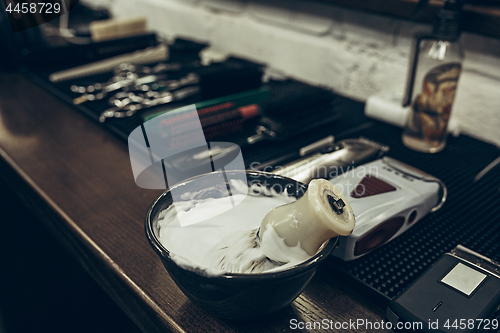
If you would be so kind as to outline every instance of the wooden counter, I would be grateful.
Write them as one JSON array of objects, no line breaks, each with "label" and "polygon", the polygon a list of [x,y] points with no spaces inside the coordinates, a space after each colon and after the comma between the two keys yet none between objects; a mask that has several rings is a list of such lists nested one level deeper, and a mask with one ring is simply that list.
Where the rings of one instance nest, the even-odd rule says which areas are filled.
[{"label": "wooden counter", "polygon": [[[190,302],[176,286],[147,241],[144,231],[144,217],[150,204],[161,192],[141,189],[134,182],[126,144],[107,132],[96,123],[17,73],[0,73],[0,170],[3,178],[18,190],[46,227],[54,234],[137,325],[145,332],[283,332],[292,331],[290,323],[294,318],[299,322],[330,320],[334,323],[362,319],[373,322],[383,320],[385,306],[371,301],[356,291],[342,285],[333,267],[323,265],[303,293],[287,308],[270,318],[254,322],[233,322],[214,318]],[[360,332],[350,328],[346,332]]]}]

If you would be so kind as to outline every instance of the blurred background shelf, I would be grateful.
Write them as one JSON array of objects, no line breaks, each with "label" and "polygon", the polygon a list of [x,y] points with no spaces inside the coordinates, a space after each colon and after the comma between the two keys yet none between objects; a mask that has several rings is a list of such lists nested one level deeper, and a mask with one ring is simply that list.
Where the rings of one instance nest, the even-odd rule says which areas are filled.
[{"label": "blurred background shelf", "polygon": [[[463,30],[467,32],[476,33],[494,37],[500,37],[500,1],[496,0],[468,0],[465,6],[463,22]],[[319,2],[339,5],[364,11],[371,12],[409,19],[415,10],[418,0],[318,0]],[[428,6],[422,10],[416,18],[417,21],[430,23],[437,10],[442,7],[444,0],[430,0]]]}]

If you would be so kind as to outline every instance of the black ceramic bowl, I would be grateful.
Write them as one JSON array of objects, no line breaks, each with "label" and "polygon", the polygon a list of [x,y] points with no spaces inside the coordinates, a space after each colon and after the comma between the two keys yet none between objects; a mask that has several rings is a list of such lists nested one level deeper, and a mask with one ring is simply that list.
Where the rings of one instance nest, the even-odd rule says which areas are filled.
[{"label": "black ceramic bowl", "polygon": [[[193,302],[208,312],[218,317],[230,319],[248,319],[266,316],[287,306],[302,292],[314,274],[320,262],[326,259],[335,246],[337,238],[325,242],[316,255],[306,261],[285,270],[268,273],[252,274],[225,274],[217,276],[208,276],[195,270],[183,268],[172,260],[168,249],[163,246],[159,240],[158,215],[173,203],[171,190],[191,192],[199,190],[203,184],[203,176],[198,176],[190,179],[173,187],[158,197],[149,208],[145,220],[145,229],[148,240],[172,278],[184,294]],[[222,180],[246,176],[248,183],[261,183],[278,191],[286,188],[288,193],[298,198],[304,194],[307,186],[291,179],[269,173],[248,171],[229,171],[224,173],[213,173],[210,177],[218,177]]]}]

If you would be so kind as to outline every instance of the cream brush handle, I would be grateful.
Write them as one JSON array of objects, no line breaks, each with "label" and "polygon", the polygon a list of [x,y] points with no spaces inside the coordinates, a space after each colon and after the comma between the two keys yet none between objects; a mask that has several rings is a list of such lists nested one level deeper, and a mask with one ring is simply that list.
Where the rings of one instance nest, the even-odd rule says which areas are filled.
[{"label": "cream brush handle", "polygon": [[[328,239],[338,236],[346,236],[352,233],[355,223],[354,213],[349,203],[339,189],[327,180],[321,179],[315,179],[310,182],[307,190],[303,197],[295,202],[278,207],[269,212],[264,218],[261,223],[259,234],[262,235],[268,225],[273,226],[277,234],[284,239],[286,245],[292,247],[300,243],[301,248],[310,255],[314,255],[322,244]],[[270,259],[275,260],[272,253],[265,253]],[[265,252],[266,245],[261,243],[261,248],[262,246]]]}]

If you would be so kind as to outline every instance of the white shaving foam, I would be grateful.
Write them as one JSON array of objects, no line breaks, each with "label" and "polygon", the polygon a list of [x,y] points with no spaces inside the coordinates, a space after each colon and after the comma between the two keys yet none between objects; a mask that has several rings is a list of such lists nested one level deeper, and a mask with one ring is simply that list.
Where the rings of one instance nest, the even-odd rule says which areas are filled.
[{"label": "white shaving foam", "polygon": [[[311,258],[299,245],[290,247],[285,244],[284,239],[280,238],[273,228],[269,226],[260,232],[262,246],[255,248],[251,247],[252,239],[250,235],[251,231],[259,228],[261,221],[269,211],[279,206],[296,201],[296,199],[286,193],[278,194],[274,191],[263,186],[253,185],[249,190],[247,195],[237,193],[232,195],[243,197],[235,199],[243,200],[233,208],[218,215],[221,202],[226,202],[227,198],[194,199],[194,193],[186,193],[183,197],[186,201],[176,202],[167,209],[159,214],[158,225],[160,229],[159,235],[161,243],[170,251],[172,260],[182,267],[206,275],[220,275],[227,272],[236,273],[245,272],[251,263],[266,258],[266,253],[272,253],[274,258],[280,258],[280,263],[264,260],[259,270],[253,273],[282,270]],[[225,253],[227,262],[231,264],[221,270],[218,259],[220,257],[221,245],[230,245],[239,252],[243,252],[242,257],[232,258],[230,253]],[[203,216],[214,216],[201,222],[183,227],[179,224],[179,216],[183,219],[190,218],[201,220]],[[239,180],[240,184],[233,181],[231,185],[236,189],[240,188],[242,193],[246,193],[245,184]]]}]

